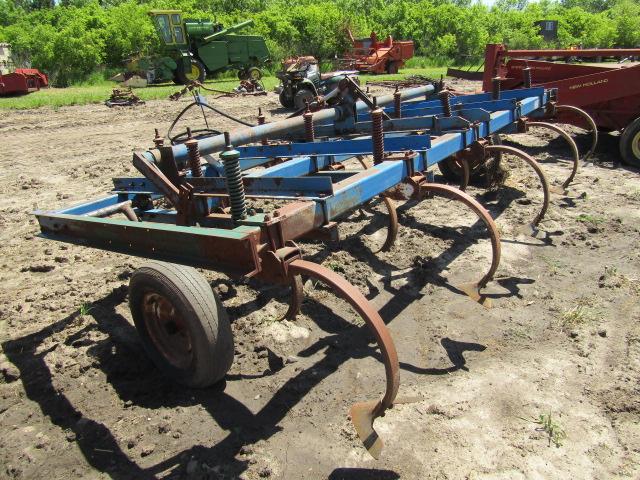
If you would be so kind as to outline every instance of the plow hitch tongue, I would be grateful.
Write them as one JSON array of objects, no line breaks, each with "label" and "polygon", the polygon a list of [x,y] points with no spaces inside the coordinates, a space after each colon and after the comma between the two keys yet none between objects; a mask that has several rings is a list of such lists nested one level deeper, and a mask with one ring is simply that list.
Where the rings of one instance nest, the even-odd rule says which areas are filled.
[{"label": "plow hitch tongue", "polygon": [[[131,313],[145,348],[158,368],[177,382],[193,387],[205,387],[223,379],[234,360],[233,334],[223,306],[196,267],[291,288],[287,311],[280,317],[294,322],[303,305],[304,277],[324,283],[363,319],[380,352],[370,351],[385,367],[384,395],[378,400],[365,399],[350,406],[350,417],[360,439],[373,458],[379,458],[384,443],[375,430],[375,420],[393,406],[399,389],[399,363],[395,345],[381,315],[357,288],[331,269],[304,259],[296,242],[306,239],[337,241],[339,223],[357,210],[380,211],[388,217],[386,236],[380,248],[369,248],[368,256],[382,251],[389,258],[398,239],[399,224],[395,201],[420,200],[436,195],[461,202],[479,218],[477,224],[487,229],[492,251],[489,266],[478,279],[455,287],[487,308],[492,302],[482,291],[496,275],[501,255],[500,233],[491,213],[466,191],[439,182],[433,171],[437,164],[445,178],[464,188],[482,175],[497,173],[502,154],[514,155],[535,171],[543,190],[542,206],[530,225],[536,228],[548,209],[550,188],[543,170],[533,158],[521,150],[499,144],[499,134],[526,125],[550,129],[561,135],[571,146],[574,164],[562,187],[566,187],[576,175],[578,156],[574,141],[557,126],[528,119],[543,118],[555,93],[542,87],[466,95],[449,92],[433,99],[436,87],[428,85],[372,98],[349,80],[342,83],[342,89],[324,95],[331,107],[317,110],[306,108],[302,116],[271,122],[260,112],[258,124],[220,133],[207,125],[207,135],[188,130],[182,144],[169,134],[170,145],[156,132],[153,150],[134,153],[133,164],[143,177],[115,178],[111,195],[55,211],[36,212],[43,237],[141,257],[151,261],[132,274],[129,293]],[[408,202],[398,208],[403,211],[422,202]],[[372,223],[359,236],[367,236],[377,225]],[[378,269],[383,262],[370,262],[372,270]],[[369,238],[383,240],[376,230]],[[209,337],[201,332],[218,332]]]}]

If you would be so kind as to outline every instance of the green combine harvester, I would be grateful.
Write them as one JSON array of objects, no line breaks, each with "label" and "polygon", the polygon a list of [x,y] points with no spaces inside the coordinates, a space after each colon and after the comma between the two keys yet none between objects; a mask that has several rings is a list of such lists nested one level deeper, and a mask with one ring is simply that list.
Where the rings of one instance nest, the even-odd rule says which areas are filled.
[{"label": "green combine harvester", "polygon": [[204,82],[207,75],[231,69],[238,69],[238,78],[242,80],[251,79],[259,79],[263,76],[260,67],[270,60],[270,55],[263,37],[255,35],[242,35],[235,33],[246,27],[253,24],[253,20],[248,20],[225,29],[222,24],[206,20],[183,19],[182,12],[175,10],[153,10],[149,12],[164,50],[158,55],[141,59],[129,65],[129,70],[145,71],[150,83],[171,80],[179,84],[187,84],[192,81]]}]

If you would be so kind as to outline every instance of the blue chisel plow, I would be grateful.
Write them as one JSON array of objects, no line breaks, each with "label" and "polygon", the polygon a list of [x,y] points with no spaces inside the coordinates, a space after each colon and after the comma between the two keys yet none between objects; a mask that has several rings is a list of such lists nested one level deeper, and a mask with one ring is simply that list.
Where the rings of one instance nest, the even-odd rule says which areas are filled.
[{"label": "blue chisel plow", "polygon": [[[362,316],[379,345],[386,375],[385,395],[379,400],[354,403],[350,416],[361,439],[374,458],[379,455],[383,444],[373,428],[373,421],[391,407],[399,387],[399,365],[395,347],[383,320],[358,290],[334,272],[304,259],[296,241],[307,238],[336,238],[336,227],[342,217],[377,197],[385,201],[389,217],[389,229],[383,249],[391,249],[398,229],[394,200],[420,200],[435,194],[458,200],[473,210],[487,227],[492,247],[491,266],[478,281],[456,287],[479,302],[489,304],[481,289],[493,278],[500,260],[500,236],[492,217],[480,203],[463,191],[474,172],[501,153],[517,155],[534,169],[540,180],[544,196],[542,208],[532,223],[537,225],[547,209],[550,187],[540,166],[527,153],[495,142],[495,134],[520,131],[554,107],[555,91],[539,88],[467,95],[441,91],[430,85],[375,98],[367,96],[348,80],[331,97],[331,105],[321,109],[321,98],[299,116],[198,139],[190,135],[183,144],[165,145],[164,139],[156,136],[154,149],[134,154],[133,163],[144,177],[115,178],[110,196],[55,211],[36,212],[43,237],[148,258],[155,262],[135,272],[130,284],[130,305],[133,317],[146,349],[159,367],[175,379],[190,386],[207,386],[222,379],[231,364],[233,349],[228,321],[216,298],[204,288],[197,272],[189,267],[199,267],[291,286],[291,302],[285,317],[294,320],[302,300],[302,276],[314,277],[328,284]],[[432,167],[445,161],[456,167],[461,188],[434,182]],[[196,297],[207,299],[217,312],[205,318],[201,308],[193,306]],[[257,204],[264,198],[280,206],[270,211],[257,212],[249,203]],[[346,168],[345,161],[357,159],[359,168]],[[204,327],[220,332],[216,337],[204,334]]]}]

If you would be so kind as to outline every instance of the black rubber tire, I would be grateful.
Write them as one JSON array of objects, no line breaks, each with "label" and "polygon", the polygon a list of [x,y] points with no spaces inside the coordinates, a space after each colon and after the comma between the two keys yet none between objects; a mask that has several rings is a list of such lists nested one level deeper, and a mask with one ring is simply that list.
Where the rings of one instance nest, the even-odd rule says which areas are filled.
[{"label": "black rubber tire", "polygon": [[249,79],[248,69],[242,68],[238,70],[237,75],[238,79],[241,80],[245,80]]},{"label": "black rubber tire", "polygon": [[[640,168],[640,144],[639,140],[640,134],[640,117],[631,122],[623,131],[619,141],[620,152],[624,163],[635,167]],[[634,141],[636,144],[636,153],[633,151]]]},{"label": "black rubber tire", "polygon": [[[201,388],[209,386],[223,379],[232,364],[234,356],[234,346],[233,335],[227,315],[219,299],[203,276],[193,268],[175,264],[156,261],[150,261],[134,272],[130,280],[129,289],[129,304],[135,325],[141,338],[144,349],[155,364],[161,371],[178,383],[191,387]],[[156,346],[150,336],[143,314],[143,300],[147,293],[156,293],[168,299],[185,323],[191,339],[191,363],[185,368],[178,368],[168,360]]]},{"label": "black rubber tire", "polygon": [[281,104],[284,108],[290,109],[294,109],[293,97],[291,94],[287,95],[287,91],[288,92],[290,93],[290,89],[286,89],[288,90],[283,90],[279,95],[279,100]]},{"label": "black rubber tire", "polygon": [[191,58],[190,61],[191,66],[196,68],[199,70],[197,78],[189,78],[187,72],[180,68],[176,69],[175,75],[177,79],[180,83],[184,85],[188,85],[191,81],[196,80],[201,83],[204,83],[206,76],[206,70],[203,64],[195,58]]},{"label": "black rubber tire", "polygon": [[250,67],[247,71],[248,79],[255,80],[261,80],[261,79],[263,75],[261,70],[257,67]]},{"label": "black rubber tire", "polygon": [[296,110],[299,110],[306,107],[305,99],[310,103],[315,97],[313,92],[307,88],[302,88],[297,91],[293,98],[293,105]]},{"label": "black rubber tire", "polygon": [[386,66],[386,72],[389,74],[397,74],[398,72],[399,71],[397,62],[391,61],[389,61]]}]

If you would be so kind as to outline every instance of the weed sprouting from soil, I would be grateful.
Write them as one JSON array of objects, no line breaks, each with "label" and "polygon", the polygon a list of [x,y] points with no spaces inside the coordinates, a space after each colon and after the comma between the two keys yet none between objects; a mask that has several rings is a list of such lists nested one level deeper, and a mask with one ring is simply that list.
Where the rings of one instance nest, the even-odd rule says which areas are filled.
[{"label": "weed sprouting from soil", "polygon": [[93,306],[92,306],[88,303],[83,303],[79,308],[78,313],[82,316],[88,315],[91,310],[93,310]]},{"label": "weed sprouting from soil", "polygon": [[557,448],[561,447],[567,435],[564,429],[552,416],[551,411],[547,414],[540,414],[537,419],[533,418],[529,418],[517,417],[522,420],[533,423],[538,425],[535,431],[542,431],[546,433],[548,440],[548,447],[552,444]]},{"label": "weed sprouting from soil", "polygon": [[567,328],[573,327],[591,322],[595,320],[599,317],[599,312],[595,307],[595,301],[593,298],[583,297],[578,299],[575,305],[563,312],[560,320],[563,326]]},{"label": "weed sprouting from soil", "polygon": [[340,273],[344,273],[345,271],[344,266],[340,263],[336,261],[331,261],[326,264],[327,268],[328,268],[335,272]]},{"label": "weed sprouting from soil", "polygon": [[543,261],[548,265],[549,271],[551,275],[557,275],[563,270],[567,268],[567,265],[560,261],[556,259],[552,259],[547,257],[542,257]]},{"label": "weed sprouting from soil", "polygon": [[635,278],[631,278],[624,274],[619,272],[617,267],[610,265],[605,265],[604,272],[599,279],[599,284],[600,288],[626,288],[633,294],[640,295],[640,280]]},{"label": "weed sprouting from soil", "polygon": [[631,191],[624,194],[623,195],[627,197],[629,199],[633,201],[637,201],[640,202],[640,189],[636,188]]},{"label": "weed sprouting from soil", "polygon": [[581,214],[576,217],[576,221],[590,225],[594,227],[598,227],[600,224],[604,222],[604,218],[588,214]]}]

